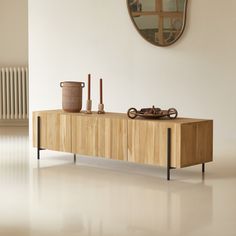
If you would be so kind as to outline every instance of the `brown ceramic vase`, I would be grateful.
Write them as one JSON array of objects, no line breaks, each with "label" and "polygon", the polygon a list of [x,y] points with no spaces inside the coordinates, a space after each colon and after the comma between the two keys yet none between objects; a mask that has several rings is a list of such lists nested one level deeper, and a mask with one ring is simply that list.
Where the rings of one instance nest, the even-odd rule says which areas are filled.
[{"label": "brown ceramic vase", "polygon": [[64,111],[69,112],[80,112],[82,107],[82,89],[85,85],[84,82],[66,81],[60,83],[60,87],[62,87],[62,107]]}]

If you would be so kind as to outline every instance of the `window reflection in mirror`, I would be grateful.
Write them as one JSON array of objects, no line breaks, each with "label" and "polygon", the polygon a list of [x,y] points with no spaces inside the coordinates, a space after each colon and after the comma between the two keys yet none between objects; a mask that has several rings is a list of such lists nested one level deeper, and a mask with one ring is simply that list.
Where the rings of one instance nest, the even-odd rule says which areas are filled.
[{"label": "window reflection in mirror", "polygon": [[127,2],[131,18],[136,28],[143,37],[150,42],[156,45],[161,46],[167,46],[175,42],[180,37],[183,32],[185,26],[186,16],[187,0],[127,0]]}]

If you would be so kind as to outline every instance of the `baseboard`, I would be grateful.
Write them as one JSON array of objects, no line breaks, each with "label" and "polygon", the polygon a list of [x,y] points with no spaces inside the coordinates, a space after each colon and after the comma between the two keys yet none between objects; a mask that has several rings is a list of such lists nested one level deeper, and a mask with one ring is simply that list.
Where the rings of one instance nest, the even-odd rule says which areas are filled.
[{"label": "baseboard", "polygon": [[27,123],[29,123],[28,119],[22,119],[17,120],[0,120],[0,127],[26,127],[30,124]]}]

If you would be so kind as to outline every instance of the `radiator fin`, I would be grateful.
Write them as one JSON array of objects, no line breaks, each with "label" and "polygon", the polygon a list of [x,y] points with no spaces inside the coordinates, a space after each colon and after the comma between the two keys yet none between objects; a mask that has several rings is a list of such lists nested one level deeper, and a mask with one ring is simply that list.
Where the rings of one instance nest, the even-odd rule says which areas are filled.
[{"label": "radiator fin", "polygon": [[28,119],[28,114],[29,110],[28,105],[28,69],[25,67],[14,67],[12,68],[1,68],[0,71],[0,120],[24,120]]}]

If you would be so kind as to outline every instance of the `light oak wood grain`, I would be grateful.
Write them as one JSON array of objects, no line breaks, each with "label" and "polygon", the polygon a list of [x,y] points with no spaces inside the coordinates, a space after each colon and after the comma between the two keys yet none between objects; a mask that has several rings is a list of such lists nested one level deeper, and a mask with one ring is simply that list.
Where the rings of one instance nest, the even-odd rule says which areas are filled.
[{"label": "light oak wood grain", "polygon": [[97,117],[94,117],[90,115],[84,116],[77,116],[73,115],[72,118],[72,152],[84,155],[95,156],[97,156],[98,152],[97,147],[98,137],[97,131],[98,133],[97,124]]},{"label": "light oak wood grain", "polygon": [[33,112],[33,141],[34,147],[37,147],[37,116],[41,117],[41,137],[40,142],[42,148],[53,150],[70,152],[83,155],[103,157],[118,160],[127,160],[131,162],[154,165],[163,166],[167,166],[167,129],[171,127],[171,167],[178,168],[209,162],[213,160],[213,121],[209,120],[186,118],[178,118],[174,120],[162,119],[164,120],[148,120],[139,118],[134,120],[129,119],[126,114],[120,113],[108,113],[101,115],[95,113],[91,114],[79,113],[69,113],[58,110],[52,111]]},{"label": "light oak wood grain", "polygon": [[151,122],[146,120],[142,121],[138,120],[128,120],[128,160],[132,162],[163,166],[167,166],[167,128],[171,128],[171,167],[178,168],[209,162],[213,160],[213,121],[198,121],[187,123],[175,123],[166,121],[164,122]]},{"label": "light oak wood grain", "polygon": [[167,128],[171,128],[172,132],[171,141],[171,167],[177,167],[179,160],[180,153],[180,149],[179,145],[180,141],[179,130],[180,130],[178,125],[172,123],[148,122],[145,120],[128,120],[128,161],[133,162],[145,164],[149,164],[163,166],[167,166]]},{"label": "light oak wood grain", "polygon": [[33,146],[36,147],[37,147],[37,118],[39,115],[41,123],[40,136],[40,147],[43,148],[47,147],[47,113],[35,112],[33,114]]},{"label": "light oak wood grain", "polygon": [[66,152],[70,152],[72,151],[71,144],[71,117],[64,114],[53,113],[51,112],[45,113],[35,112],[33,115],[33,143],[34,147],[37,147],[37,118],[39,115],[40,119],[40,148],[41,148],[58,151]]},{"label": "light oak wood grain", "polygon": [[181,160],[180,167],[184,167],[198,164],[212,161],[213,159],[213,121],[207,121],[203,122],[199,122],[181,125]]},{"label": "light oak wood grain", "polygon": [[89,116],[77,115],[78,116],[72,115],[72,125],[73,129],[72,134],[72,151],[83,155],[87,155],[103,157],[119,160],[127,160],[127,120],[122,118],[119,116],[115,118],[111,116],[100,115],[100,116],[94,115],[96,116],[87,115]]},{"label": "light oak wood grain", "polygon": [[119,118],[121,117],[115,118],[109,118],[105,116],[103,117],[100,116],[98,119],[98,156],[109,158],[117,160],[127,160],[127,119]]}]

